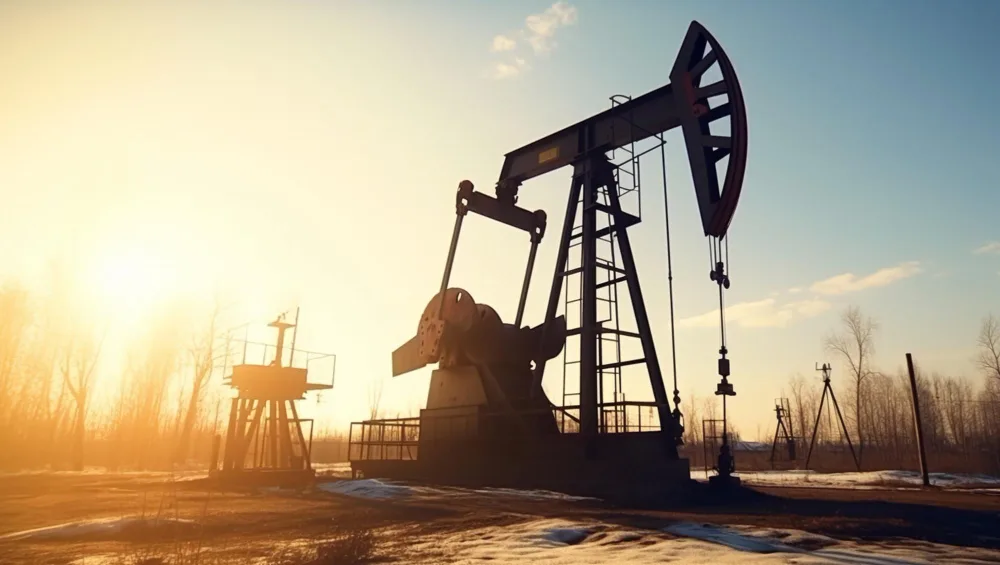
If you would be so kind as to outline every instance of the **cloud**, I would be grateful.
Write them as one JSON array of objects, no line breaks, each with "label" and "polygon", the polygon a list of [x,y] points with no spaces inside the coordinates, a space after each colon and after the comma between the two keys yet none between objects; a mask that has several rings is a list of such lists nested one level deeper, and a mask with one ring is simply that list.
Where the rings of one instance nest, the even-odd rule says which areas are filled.
[{"label": "cloud", "polygon": [[[532,54],[536,56],[547,54],[557,46],[555,38],[558,29],[576,24],[578,16],[577,8],[561,0],[553,4],[543,12],[526,16],[524,27],[513,33],[496,35],[492,40],[490,51],[496,53],[512,53],[518,49],[519,43],[513,37],[518,37],[531,48]],[[505,79],[517,76],[530,67],[523,55],[494,63],[490,75],[496,79]]]},{"label": "cloud", "polygon": [[825,295],[838,295],[873,288],[886,286],[900,280],[916,275],[922,271],[918,261],[910,261],[891,267],[886,267],[866,276],[860,278],[852,273],[844,273],[813,283],[808,289],[815,293]]},{"label": "cloud", "polygon": [[529,15],[525,20],[526,30],[523,34],[536,53],[548,52],[556,46],[554,39],[556,31],[561,27],[572,25],[577,22],[577,8],[563,1],[558,1],[540,14]]},{"label": "cloud", "polygon": [[516,42],[512,39],[504,35],[498,35],[494,37],[491,47],[491,51],[498,52],[510,51],[516,48]]},{"label": "cloud", "polygon": [[[835,305],[820,297],[816,297],[788,302],[779,302],[779,293],[773,291],[767,299],[733,304],[726,308],[726,325],[734,324],[746,328],[784,328],[802,320],[818,316],[830,310]],[[839,295],[871,288],[881,287],[923,272],[919,261],[911,261],[884,268],[860,278],[852,273],[844,273],[816,282],[809,286],[808,290],[817,295]],[[717,328],[720,321],[719,309],[715,309],[701,315],[685,318],[678,321],[678,327],[697,328]],[[801,287],[792,287],[786,290],[789,295],[799,294],[807,290]]]},{"label": "cloud", "polygon": [[[820,299],[812,299],[780,304],[773,297],[761,300],[734,304],[726,307],[726,317],[727,325],[735,324],[747,328],[758,328],[773,327],[782,328],[800,320],[817,316],[831,309],[833,304]],[[704,314],[683,319],[678,322],[678,327],[699,328],[716,328],[719,324],[719,309]]]},{"label": "cloud", "polygon": [[515,77],[528,68],[526,61],[522,58],[518,57],[514,59],[512,64],[501,62],[495,64],[492,70],[492,76],[496,79],[503,79]]},{"label": "cloud", "polygon": [[985,244],[978,248],[973,251],[974,254],[1000,254],[1000,241],[994,241]]}]

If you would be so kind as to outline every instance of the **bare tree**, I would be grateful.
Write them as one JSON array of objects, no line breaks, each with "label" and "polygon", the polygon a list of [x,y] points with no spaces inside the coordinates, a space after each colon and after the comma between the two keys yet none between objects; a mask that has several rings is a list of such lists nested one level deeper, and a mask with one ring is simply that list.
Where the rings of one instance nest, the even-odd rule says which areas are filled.
[{"label": "bare tree", "polygon": [[980,330],[978,341],[979,350],[977,360],[978,365],[988,378],[1000,380],[1000,323],[994,315],[990,314],[983,321]]},{"label": "bare tree", "polygon": [[71,456],[73,470],[83,470],[84,441],[86,432],[86,419],[94,372],[98,363],[106,331],[95,345],[92,335],[79,334],[74,331],[64,345],[60,354],[59,369],[64,387],[71,397],[75,405],[74,418],[71,435],[72,439]]},{"label": "bare tree", "polygon": [[25,342],[31,322],[31,318],[28,301],[28,294],[24,289],[8,284],[0,288],[0,413],[6,413],[6,405],[13,400],[15,388],[19,383],[15,382],[19,363],[24,361],[25,353]]},{"label": "bare tree", "polygon": [[[181,327],[176,313],[165,311],[151,318],[146,333],[137,335],[127,355],[127,367],[122,383],[120,401],[122,405],[116,433],[127,445],[127,452],[119,455],[129,456],[140,469],[146,469],[152,462],[150,456],[160,455],[155,445],[161,439],[164,402],[167,398],[168,387],[176,372],[182,348],[180,339]],[[163,457],[169,460],[172,454],[169,450]]]},{"label": "bare tree", "polygon": [[187,353],[192,362],[191,389],[186,410],[180,430],[174,461],[179,463],[186,459],[191,449],[191,435],[199,416],[200,405],[205,393],[206,387],[215,367],[215,362],[220,348],[228,352],[229,344],[225,336],[220,336],[217,327],[221,308],[217,300],[214,304],[206,326],[203,331],[194,335],[191,343],[187,349]]},{"label": "bare tree", "polygon": [[943,410],[953,442],[962,448],[964,455],[968,455],[970,432],[974,424],[970,414],[969,406],[973,403],[974,395],[971,385],[966,381],[954,378],[950,378],[945,381],[943,389]]},{"label": "bare tree", "polygon": [[373,420],[379,418],[380,414],[380,406],[383,388],[383,381],[380,379],[369,383],[368,391],[369,407],[369,419]]},{"label": "bare tree", "polygon": [[865,381],[872,375],[871,360],[875,351],[874,336],[879,325],[871,318],[863,315],[859,307],[850,305],[841,316],[843,327],[841,332],[832,334],[826,339],[825,346],[827,350],[840,356],[849,368],[853,387],[855,425],[858,448],[858,458],[860,462],[864,449],[862,397]]},{"label": "bare tree", "polygon": [[685,416],[685,422],[684,440],[686,445],[697,445],[701,443],[701,425],[700,414],[698,408],[698,399],[692,394],[688,403],[689,407]]},{"label": "bare tree", "polygon": [[801,374],[797,374],[789,379],[790,397],[790,401],[792,414],[790,416],[790,433],[795,437],[804,437],[808,439],[808,435],[812,429],[810,427],[811,423],[810,414],[815,412],[813,407],[814,399],[805,389],[806,378]]}]

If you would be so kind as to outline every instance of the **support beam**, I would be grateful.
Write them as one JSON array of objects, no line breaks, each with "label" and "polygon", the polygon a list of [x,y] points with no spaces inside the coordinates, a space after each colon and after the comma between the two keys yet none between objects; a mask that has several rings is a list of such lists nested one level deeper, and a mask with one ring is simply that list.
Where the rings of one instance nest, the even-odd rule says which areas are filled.
[{"label": "support beam", "polygon": [[[747,154],[747,128],[746,109],[741,89],[730,59],[712,35],[699,22],[692,22],[670,73],[670,83],[599,113],[506,154],[497,185],[498,194],[512,194],[525,181],[599,154],[629,145],[680,127],[683,131],[705,236],[724,237],[736,208],[744,177]],[[712,68],[717,68],[723,80],[705,85],[701,84],[705,73]],[[728,122],[729,135],[713,135],[712,125],[721,119]],[[721,175],[716,165],[728,156],[728,163]]]},{"label": "support beam", "polygon": [[[656,404],[661,428],[669,438],[677,437],[674,420],[669,406],[669,402],[657,356],[651,328],[643,297],[627,229],[623,228],[616,230],[617,239],[625,272],[626,282],[642,348],[648,375]],[[610,202],[613,226],[617,224],[624,219],[619,200],[617,184],[615,182],[610,163],[606,163],[604,169],[605,181]],[[670,444],[668,448],[676,455],[676,444]]]},{"label": "support beam", "polygon": [[[499,181],[517,184],[578,161],[591,150],[609,151],[644,139],[679,126],[681,122],[674,100],[673,87],[669,84],[589,118],[506,154]],[[623,127],[631,123],[636,127]]]},{"label": "support beam", "polygon": [[577,167],[575,172],[581,177],[583,188],[582,235],[581,249],[582,253],[582,307],[580,345],[580,412],[581,432],[585,437],[592,438],[598,434],[598,390],[599,386],[597,328],[597,276],[596,267],[597,195],[600,179],[591,161],[586,161]]},{"label": "support beam", "polygon": [[[582,180],[574,175],[571,184],[568,201],[566,208],[559,248],[557,254],[547,307],[544,320],[548,329],[548,322],[555,319],[559,305],[559,301],[563,288],[564,274],[566,270],[569,253],[569,249],[573,239],[573,229],[583,184]],[[533,374],[532,394],[541,390],[541,383],[544,375],[545,363],[536,361]],[[546,343],[544,334],[540,342]]]}]

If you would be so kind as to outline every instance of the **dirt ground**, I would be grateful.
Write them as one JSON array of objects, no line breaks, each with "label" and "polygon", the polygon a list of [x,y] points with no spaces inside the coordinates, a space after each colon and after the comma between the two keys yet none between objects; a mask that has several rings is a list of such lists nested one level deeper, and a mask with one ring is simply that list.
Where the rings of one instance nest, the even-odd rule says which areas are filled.
[{"label": "dirt ground", "polygon": [[[598,521],[657,531],[676,521],[800,529],[842,540],[881,541],[903,538],[959,546],[1000,549],[1000,493],[940,490],[857,490],[822,488],[758,487],[738,495],[707,496],[695,503],[657,509],[624,508],[597,501],[553,500],[468,492],[456,497],[433,489],[406,498],[371,500],[315,490],[218,491],[199,481],[173,481],[158,477],[95,475],[9,475],[0,479],[0,563],[143,565],[174,563],[292,563],[279,557],[290,548],[356,531],[375,532],[380,562],[408,562],[413,542],[427,536],[547,518]],[[82,520],[111,519],[132,516],[175,520],[169,526],[139,527],[46,539],[12,539],[9,534]]]}]

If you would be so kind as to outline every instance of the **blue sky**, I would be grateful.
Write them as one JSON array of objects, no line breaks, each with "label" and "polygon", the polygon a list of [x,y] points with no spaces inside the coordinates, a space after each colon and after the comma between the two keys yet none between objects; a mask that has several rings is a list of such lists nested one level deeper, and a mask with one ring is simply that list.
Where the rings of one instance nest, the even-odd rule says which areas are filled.
[{"label": "blue sky", "polygon": [[[302,303],[305,347],[339,351],[339,383],[325,417],[338,424],[364,416],[367,388],[381,379],[388,408],[404,412],[422,404],[429,373],[389,379],[389,352],[413,334],[421,310],[438,285],[451,231],[454,189],[466,177],[490,193],[505,152],[606,108],[611,94],[640,94],[664,84],[687,26],[697,18],[727,50],[742,83],[749,117],[749,158],[743,196],[731,229],[730,346],[737,397],[732,416],[748,432],[771,421],[770,403],[791,374],[813,375],[813,362],[831,360],[821,345],[845,306],[854,303],[879,321],[877,365],[894,371],[909,351],[929,369],[975,377],[970,359],[981,317],[1000,311],[1000,252],[973,253],[999,238],[996,147],[1000,146],[1000,121],[996,109],[999,6],[992,3],[572,1],[554,12],[542,1],[247,3],[240,9],[224,5],[9,4],[0,9],[0,80],[19,87],[0,92],[0,181],[8,205],[0,232],[9,241],[42,222],[49,227],[21,246],[0,250],[7,275],[25,278],[38,271],[41,258],[133,244],[171,271],[204,278],[269,305]],[[668,150],[676,296],[681,391],[706,398],[714,388],[717,333],[697,320],[717,306],[681,139],[674,131]],[[524,236],[478,220],[468,223],[453,281],[512,319],[528,244]],[[670,357],[660,186],[651,180],[643,197],[643,223],[631,231],[663,366]],[[565,169],[525,184],[521,205],[547,210],[551,222],[534,277],[526,321],[541,321],[570,171]],[[497,35],[516,42],[511,51],[491,51]],[[648,396],[641,377],[635,377],[629,398]],[[559,387],[550,368],[545,385],[557,402]],[[497,64],[511,66],[498,78]]]},{"label": "blue sky", "polygon": [[[809,301],[804,310],[781,327],[734,327],[730,339],[737,390],[753,397],[775,395],[788,374],[811,374],[814,361],[828,360],[820,345],[846,304],[856,304],[879,321],[878,366],[893,371],[909,350],[930,369],[973,376],[969,360],[981,316],[1000,307],[1000,255],[973,251],[1000,238],[993,218],[999,203],[997,170],[989,165],[1000,138],[994,105],[998,9],[990,3],[970,3],[958,8],[941,3],[699,2],[574,2],[576,22],[554,31],[555,46],[543,57],[524,47],[525,15],[545,12],[543,3],[480,3],[460,9],[446,2],[427,12],[407,14],[434,29],[432,22],[446,13],[467,24],[449,34],[448,44],[468,44],[464,72],[472,75],[482,61],[510,63],[514,59],[471,48],[480,37],[501,34],[514,38],[529,68],[503,80],[471,85],[460,94],[465,100],[494,100],[495,122],[485,117],[500,146],[511,148],[601,109],[610,93],[642,93],[664,83],[681,37],[691,19],[698,19],[718,38],[736,65],[749,109],[750,155],[743,200],[733,224],[731,304],[757,303],[749,313],[761,325],[776,314],[765,301],[773,298],[775,307]],[[712,309],[714,288],[707,279],[705,247],[697,228],[685,158],[675,145],[671,155],[671,194],[678,255],[675,260],[679,318],[696,316]],[[679,329],[682,382],[707,395],[714,379],[714,329]],[[663,287],[660,225],[655,219],[638,229],[649,266],[641,270],[646,287]],[[538,182],[556,194],[547,207],[561,207],[563,179]],[[842,285],[825,285],[837,294],[809,292],[811,285],[837,276]],[[654,297],[652,305],[662,323],[664,302]],[[753,415],[737,407],[737,418],[749,423]],[[655,208],[658,203],[655,193],[645,201]]]}]

